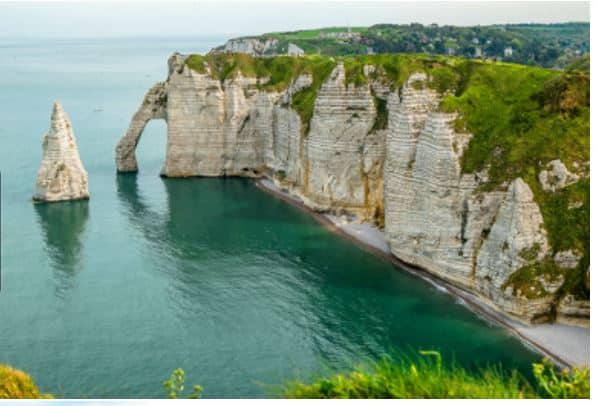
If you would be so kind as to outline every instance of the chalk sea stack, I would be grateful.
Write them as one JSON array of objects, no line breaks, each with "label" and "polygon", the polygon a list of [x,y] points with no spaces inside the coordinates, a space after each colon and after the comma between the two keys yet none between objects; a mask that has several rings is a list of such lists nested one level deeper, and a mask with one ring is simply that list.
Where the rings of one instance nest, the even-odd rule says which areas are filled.
[{"label": "chalk sea stack", "polygon": [[43,139],[43,156],[37,177],[35,193],[33,197],[34,201],[49,202],[84,199],[89,199],[88,182],[88,175],[81,162],[71,123],[60,102],[56,101],[53,106],[50,129]]}]

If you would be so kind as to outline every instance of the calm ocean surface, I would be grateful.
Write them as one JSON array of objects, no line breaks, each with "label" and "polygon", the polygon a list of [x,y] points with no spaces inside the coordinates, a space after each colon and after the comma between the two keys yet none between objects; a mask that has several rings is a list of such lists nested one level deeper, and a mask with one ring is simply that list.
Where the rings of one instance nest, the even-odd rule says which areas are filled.
[{"label": "calm ocean surface", "polygon": [[[167,75],[167,57],[173,52],[205,51],[223,42],[224,38],[174,38],[166,39],[76,40],[0,40],[0,119],[1,223],[0,361],[31,373],[41,389],[58,397],[163,397],[162,383],[178,366],[185,370],[188,384],[202,384],[205,397],[273,397],[283,381],[339,370],[389,354],[420,349],[438,349],[467,367],[494,361],[529,372],[531,361],[540,358],[502,330],[484,322],[448,295],[325,230],[308,215],[256,189],[250,181],[238,179],[163,179],[158,176],[165,155],[166,129],[164,122],[150,122],[138,148],[139,174],[117,176],[114,163],[114,148],[147,89]],[[47,131],[53,99],[60,99],[72,121],[82,160],[89,173],[91,201],[36,206],[30,201],[41,156],[42,135]]]}]

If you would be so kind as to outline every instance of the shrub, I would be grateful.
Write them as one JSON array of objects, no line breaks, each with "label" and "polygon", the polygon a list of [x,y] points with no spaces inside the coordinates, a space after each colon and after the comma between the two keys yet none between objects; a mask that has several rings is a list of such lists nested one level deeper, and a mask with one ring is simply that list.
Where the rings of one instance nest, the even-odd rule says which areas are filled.
[{"label": "shrub", "polygon": [[375,121],[371,131],[386,129],[388,128],[388,116],[387,101],[381,98],[375,97],[374,100],[376,108],[376,112],[377,112]]},{"label": "shrub", "polygon": [[589,398],[590,392],[590,373],[588,368],[575,368],[570,369],[566,368],[559,372],[555,370],[555,366],[546,359],[541,362],[533,365],[533,373],[538,383],[539,391],[543,397],[563,399],[578,398]]},{"label": "shrub", "polygon": [[278,170],[276,173],[276,176],[278,180],[283,181],[285,180],[287,176],[286,171],[282,170]]},{"label": "shrub", "polygon": [[40,394],[39,390],[30,376],[21,370],[14,369],[9,366],[0,364],[0,399],[27,399],[50,398],[52,397],[47,394]]},{"label": "shrub", "polygon": [[[169,379],[163,382],[163,386],[166,392],[167,396],[171,399],[175,399],[179,398],[183,395],[184,389],[185,377],[185,373],[183,369],[179,368],[173,371]],[[188,396],[189,399],[195,399],[200,398],[203,391],[203,388],[199,385],[194,385],[191,392]]]}]

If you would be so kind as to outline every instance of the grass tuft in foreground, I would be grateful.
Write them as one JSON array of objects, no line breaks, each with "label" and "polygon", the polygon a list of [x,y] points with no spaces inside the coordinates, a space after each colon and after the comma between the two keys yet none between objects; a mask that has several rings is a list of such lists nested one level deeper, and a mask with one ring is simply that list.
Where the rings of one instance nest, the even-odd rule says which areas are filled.
[{"label": "grass tuft in foreground", "polygon": [[283,396],[287,398],[589,398],[589,369],[578,369],[557,371],[555,366],[546,360],[533,366],[535,384],[530,383],[517,371],[506,372],[499,367],[487,367],[473,373],[454,364],[448,365],[443,362],[440,353],[433,351],[421,351],[421,357],[404,357],[396,361],[384,360],[368,368],[358,368],[348,373],[335,375],[327,378],[320,378],[311,383],[290,382],[283,391]]},{"label": "grass tuft in foreground", "polygon": [[[180,398],[184,396],[185,384],[185,373],[183,369],[179,368],[173,371],[169,379],[163,382],[163,386],[168,398],[172,399],[176,399]],[[191,392],[187,396],[187,398],[192,399],[197,399],[201,397],[203,391],[203,387],[200,385],[194,385]]]},{"label": "grass tuft in foreground", "polygon": [[15,369],[7,365],[0,364],[0,399],[35,399],[44,398],[48,399],[53,397],[50,395],[40,393],[33,380],[28,374],[20,370]]}]

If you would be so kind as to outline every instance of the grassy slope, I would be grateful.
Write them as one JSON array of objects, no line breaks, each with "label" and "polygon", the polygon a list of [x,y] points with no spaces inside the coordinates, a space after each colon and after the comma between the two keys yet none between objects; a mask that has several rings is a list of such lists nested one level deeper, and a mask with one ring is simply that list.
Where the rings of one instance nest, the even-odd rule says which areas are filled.
[{"label": "grassy slope", "polygon": [[[550,244],[555,252],[570,249],[576,249],[585,254],[577,269],[570,271],[559,269],[551,259],[523,269],[512,277],[512,282],[530,297],[541,296],[545,293],[533,276],[542,273],[552,275],[565,274],[567,282],[562,293],[572,291],[582,297],[589,297],[589,288],[584,283],[584,276],[589,264],[589,178],[555,193],[543,191],[538,180],[539,174],[552,159],[561,159],[571,170],[576,163],[582,167],[589,161],[590,132],[589,127],[589,76],[581,73],[567,74],[519,65],[489,64],[466,62],[459,66],[461,82],[456,94],[445,98],[442,105],[445,110],[461,112],[462,117],[457,123],[461,130],[465,130],[475,135],[464,155],[462,164],[464,172],[471,172],[489,168],[490,181],[482,187],[486,190],[504,187],[504,183],[521,176],[530,186],[543,214]],[[581,202],[581,207],[574,209],[567,208],[577,202]]]},{"label": "grassy slope", "polygon": [[[560,294],[571,292],[582,298],[589,298],[589,288],[584,277],[589,264],[589,178],[554,193],[543,192],[538,181],[538,175],[552,159],[561,159],[571,171],[576,163],[582,169],[589,160],[589,75],[581,71],[556,72],[540,68],[512,64],[483,62],[469,59],[400,54],[348,56],[335,58],[313,55],[302,58],[283,57],[269,58],[255,58],[240,54],[216,54],[207,56],[194,55],[187,60],[188,65],[200,72],[205,72],[204,64],[209,64],[214,77],[224,80],[240,70],[245,76],[270,77],[270,81],[260,86],[266,90],[283,90],[301,73],[311,73],[315,79],[313,85],[293,96],[292,107],[300,114],[306,134],[310,121],[318,89],[337,63],[343,63],[346,70],[346,84],[364,85],[368,81],[363,72],[364,65],[372,65],[377,68],[368,78],[382,81],[397,89],[413,72],[426,71],[432,79],[426,84],[444,95],[441,106],[444,111],[452,111],[461,113],[455,124],[457,130],[471,132],[474,136],[462,159],[463,172],[470,173],[488,168],[489,181],[482,186],[482,190],[504,189],[510,180],[521,177],[530,185],[542,212],[550,243],[555,253],[562,250],[576,249],[584,254],[576,270],[566,271],[557,267],[551,259],[525,268],[515,273],[509,283],[513,283],[531,298],[546,294],[533,276],[541,274],[552,276],[565,275],[566,281]],[[380,115],[385,115],[385,106],[378,104]],[[383,120],[377,120],[377,128],[384,128]],[[568,209],[574,203],[581,203],[580,208]]]}]

